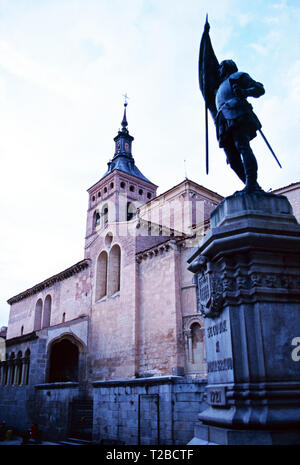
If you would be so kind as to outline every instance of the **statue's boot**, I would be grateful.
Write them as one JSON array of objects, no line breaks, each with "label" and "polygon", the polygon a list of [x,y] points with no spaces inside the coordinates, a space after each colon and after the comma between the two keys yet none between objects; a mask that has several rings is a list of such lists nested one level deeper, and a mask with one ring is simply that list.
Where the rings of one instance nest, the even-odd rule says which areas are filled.
[{"label": "statue's boot", "polygon": [[244,168],[245,172],[246,178],[245,188],[240,192],[250,193],[259,192],[263,192],[262,188],[261,188],[257,182],[257,164],[256,159],[249,145],[247,147],[243,146],[241,154]]},{"label": "statue's boot", "polygon": [[249,193],[259,192],[263,192],[263,190],[259,185],[257,182],[257,172],[254,173],[250,171],[249,173],[246,173],[246,183],[244,188],[242,191],[242,192]]}]

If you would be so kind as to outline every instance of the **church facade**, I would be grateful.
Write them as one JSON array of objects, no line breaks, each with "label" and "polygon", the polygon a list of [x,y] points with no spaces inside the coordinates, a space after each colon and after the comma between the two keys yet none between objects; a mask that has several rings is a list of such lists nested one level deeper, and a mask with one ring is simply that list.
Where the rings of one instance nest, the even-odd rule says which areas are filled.
[{"label": "church facade", "polygon": [[[79,437],[105,444],[185,444],[193,437],[193,429],[199,412],[205,408],[206,367],[203,318],[197,307],[197,289],[191,272],[187,270],[187,261],[208,229],[210,213],[222,199],[220,195],[187,179],[162,194],[157,195],[157,186],[145,177],[137,167],[132,155],[133,136],[129,135],[125,106],[122,128],[114,139],[115,153],[104,176],[89,189],[84,258],[69,268],[7,300],[11,307],[4,349],[1,354],[0,375],[0,406],[2,417],[11,426],[20,430],[27,429],[33,422],[38,423],[45,436],[57,440],[73,437]],[[297,183],[286,188],[285,192],[299,215],[297,202],[299,187]]]}]

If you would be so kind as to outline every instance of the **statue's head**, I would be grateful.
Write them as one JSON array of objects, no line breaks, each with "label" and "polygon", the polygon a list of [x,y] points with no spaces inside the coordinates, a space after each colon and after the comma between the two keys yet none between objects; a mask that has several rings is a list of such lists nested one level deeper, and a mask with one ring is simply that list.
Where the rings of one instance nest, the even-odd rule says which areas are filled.
[{"label": "statue's head", "polygon": [[222,81],[235,72],[239,71],[234,61],[232,60],[223,60],[219,65],[219,76],[221,81]]}]

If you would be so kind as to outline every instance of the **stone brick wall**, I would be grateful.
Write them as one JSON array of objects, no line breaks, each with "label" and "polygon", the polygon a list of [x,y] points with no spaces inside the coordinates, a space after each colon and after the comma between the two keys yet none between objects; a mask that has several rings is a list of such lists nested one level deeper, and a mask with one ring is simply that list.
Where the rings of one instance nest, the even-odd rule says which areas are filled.
[{"label": "stone brick wall", "polygon": [[35,309],[37,301],[42,298],[43,305],[47,296],[51,295],[51,314],[50,325],[55,325],[61,323],[65,312],[65,320],[71,320],[83,314],[89,315],[90,311],[90,297],[91,293],[90,270],[87,268],[68,278],[58,282],[46,288],[42,291],[29,296],[11,305],[7,335],[7,340],[21,335],[21,328],[23,325],[23,334],[31,333],[34,329],[34,325]]},{"label": "stone brick wall", "polygon": [[14,429],[23,430],[27,429],[31,426],[32,420],[30,417],[28,409],[28,400],[30,399],[33,389],[33,387],[29,385],[25,386],[0,386],[0,417],[1,421],[5,421],[8,427],[13,427]]},{"label": "stone brick wall", "polygon": [[70,423],[70,417],[71,413],[70,408],[70,403],[74,398],[78,397],[79,392],[78,383],[52,383],[50,384],[38,385],[35,387],[34,398],[32,401],[32,410],[31,415],[35,422],[37,422],[45,437],[54,440],[60,440],[65,439],[68,435]]},{"label": "stone brick wall", "polygon": [[165,377],[161,378],[154,378],[118,381],[114,382],[94,382],[94,417],[93,436],[95,441],[107,444],[148,445],[152,444],[173,445],[183,445],[188,443],[194,435],[194,426],[197,421],[198,414],[207,407],[203,397],[206,382],[202,380],[197,381],[185,380],[179,377]]},{"label": "stone brick wall", "polygon": [[294,215],[299,223],[300,221],[300,190],[299,188],[283,194],[288,198],[292,206]]},{"label": "stone brick wall", "polygon": [[[30,364],[28,380],[28,385],[33,385],[44,382],[46,363],[47,363],[46,348],[46,340],[43,336],[39,338],[35,338],[32,340],[13,344],[9,341],[7,341],[6,352],[9,356],[13,351],[16,356],[19,351],[21,351],[23,356],[28,348],[30,351]],[[21,390],[22,386],[17,387]]]},{"label": "stone brick wall", "polygon": [[[120,246],[121,254],[120,291],[111,296],[105,296],[98,301],[94,291],[92,297],[92,309],[89,339],[89,372],[92,380],[125,377],[133,377],[135,372],[135,329],[136,285],[135,273],[136,273],[135,250],[136,238],[132,235],[125,237],[117,235],[116,230],[113,226],[102,232],[89,248],[88,253],[92,261],[91,270],[92,281],[95,290],[97,267],[97,259],[102,250],[109,251],[116,243]],[[108,233],[112,234],[113,240],[108,248],[105,242],[105,238]]]},{"label": "stone brick wall", "polygon": [[293,213],[299,224],[300,220],[300,182],[296,182],[284,187],[273,190],[272,193],[277,194],[283,195],[287,197],[291,205],[292,205]]},{"label": "stone brick wall", "polygon": [[179,367],[183,367],[182,328],[182,322],[180,304],[180,274],[178,268],[181,260],[175,247],[160,247],[157,254],[149,254],[140,261],[138,271],[138,314],[137,319],[138,331],[138,373],[142,375],[148,373],[159,375],[170,375]]},{"label": "stone brick wall", "polygon": [[181,288],[181,294],[182,316],[189,315],[197,312],[196,289],[196,285],[194,282],[194,275],[187,268],[187,261],[188,257],[192,255],[194,249],[193,247],[189,247],[185,244],[180,245],[180,252],[181,260],[180,258]]},{"label": "stone brick wall", "polygon": [[65,439],[68,435],[70,408],[69,404],[74,397],[78,396],[78,388],[74,387],[56,388],[54,384],[47,386],[48,385],[40,386],[37,390],[33,385],[23,386],[0,386],[0,401],[1,421],[5,421],[7,426],[11,427],[16,431],[24,431],[30,429],[32,423],[37,423],[45,438],[54,440]]},{"label": "stone brick wall", "polygon": [[147,221],[151,221],[157,224],[161,224],[176,231],[188,234],[192,233],[192,227],[209,219],[209,215],[213,208],[222,200],[221,196],[208,190],[189,180],[186,180],[168,191],[160,195],[145,205],[140,210],[140,217]]},{"label": "stone brick wall", "polygon": [[30,348],[30,360],[28,381],[28,385],[0,385],[0,409],[1,415],[0,420],[5,420],[7,424],[21,430],[30,427],[35,418],[33,416],[35,411],[34,402],[34,385],[37,383],[43,383],[44,379],[47,360],[45,347],[46,343],[45,339],[36,338],[32,340],[23,342],[19,344],[10,344],[6,349],[8,355],[14,352],[16,355],[20,350],[24,356],[26,350]]}]

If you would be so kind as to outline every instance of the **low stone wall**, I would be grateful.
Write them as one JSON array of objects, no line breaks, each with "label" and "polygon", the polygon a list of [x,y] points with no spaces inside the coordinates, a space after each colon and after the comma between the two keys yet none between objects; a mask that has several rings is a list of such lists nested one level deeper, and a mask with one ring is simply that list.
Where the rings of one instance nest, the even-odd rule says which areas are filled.
[{"label": "low stone wall", "polygon": [[171,445],[183,445],[188,443],[194,435],[194,426],[200,412],[207,407],[203,397],[206,380],[187,380],[180,377],[172,376],[168,377],[146,378],[128,380],[102,381],[93,383],[94,410],[93,439],[98,442],[105,444],[148,445],[152,444]]},{"label": "low stone wall", "polygon": [[5,421],[7,426],[11,427],[15,430],[19,430],[22,431],[26,429],[31,426],[32,420],[30,417],[30,414],[28,410],[28,399],[30,399],[33,390],[32,386],[28,385],[29,386],[0,386],[0,421]]},{"label": "low stone wall", "polygon": [[31,386],[0,386],[0,421],[5,421],[7,426],[12,428],[16,431],[22,432],[31,428],[32,423],[37,423],[45,438],[56,440],[65,439],[68,435],[70,416],[70,402],[76,397],[78,397],[79,390],[78,383],[50,383]]},{"label": "low stone wall", "polygon": [[[151,444],[172,445],[183,445],[188,443],[194,435],[194,426],[198,418],[198,414],[207,407],[203,397],[206,380],[188,380],[175,376],[166,377],[131,379],[93,382],[93,439],[98,443],[106,444],[147,445]],[[79,397],[79,383],[50,383],[31,386],[0,386],[0,421],[5,420],[7,425],[21,431],[28,429],[33,422],[37,423],[45,438],[55,440],[65,439],[69,433],[72,400]]]},{"label": "low stone wall", "polygon": [[68,435],[70,419],[70,403],[79,393],[79,383],[65,382],[67,383],[53,383],[36,385],[35,388],[34,414],[35,422],[39,424],[40,428],[43,432],[44,436],[50,439],[57,440],[65,439]]}]

